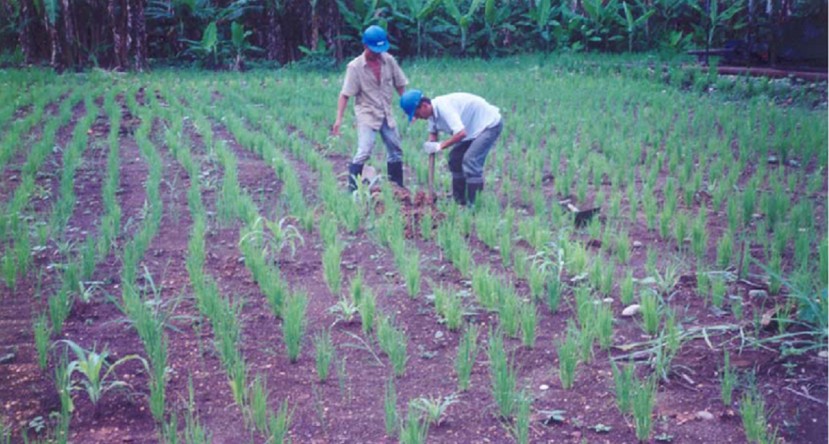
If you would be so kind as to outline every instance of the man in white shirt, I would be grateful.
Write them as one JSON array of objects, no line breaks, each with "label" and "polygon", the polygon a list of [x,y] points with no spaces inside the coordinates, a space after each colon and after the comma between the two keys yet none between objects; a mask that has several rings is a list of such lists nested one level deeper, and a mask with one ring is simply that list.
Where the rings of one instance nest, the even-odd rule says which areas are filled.
[{"label": "man in white shirt", "polygon": [[[484,187],[483,169],[486,157],[496,142],[503,128],[502,120],[499,109],[480,97],[469,93],[454,93],[436,97],[432,99],[425,97],[420,90],[409,90],[401,96],[400,104],[410,121],[415,118],[428,120],[429,141],[423,144],[424,151],[430,154],[438,152],[448,147],[452,147],[449,156],[449,168],[452,174],[453,199],[461,205],[473,205],[477,195]],[[438,142],[439,133],[446,133],[451,137]]]},{"label": "man in white shirt", "polygon": [[363,33],[364,52],[349,63],[338,101],[336,118],[331,130],[334,136],[339,135],[345,109],[350,97],[355,97],[355,112],[357,120],[358,148],[349,167],[349,186],[352,191],[356,190],[357,177],[361,176],[364,163],[370,156],[375,142],[376,134],[379,133],[387,149],[387,166],[389,179],[402,187],[403,183],[402,152],[399,134],[392,109],[393,91],[403,94],[408,81],[394,57],[387,53],[390,45],[386,31],[379,26],[371,25]]}]

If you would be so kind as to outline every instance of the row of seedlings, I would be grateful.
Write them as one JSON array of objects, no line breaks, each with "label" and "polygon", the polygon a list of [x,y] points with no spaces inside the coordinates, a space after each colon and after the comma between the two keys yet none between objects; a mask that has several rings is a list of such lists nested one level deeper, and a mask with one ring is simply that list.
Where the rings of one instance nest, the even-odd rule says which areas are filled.
[{"label": "row of seedlings", "polygon": [[[342,225],[348,232],[355,233],[362,227],[374,230],[378,235],[378,241],[392,250],[396,265],[403,274],[409,296],[414,299],[420,292],[420,282],[419,253],[415,246],[405,243],[404,224],[398,201],[393,198],[391,186],[383,186],[384,214],[375,219],[373,198],[367,186],[359,185],[353,199],[342,199],[342,191],[334,178],[329,163],[314,150],[307,150],[299,137],[293,136],[278,125],[269,125],[262,123],[262,129],[283,141],[278,145],[291,147],[294,155],[301,156],[320,176],[319,194],[325,211],[319,218],[319,229],[324,248],[323,259],[324,276],[330,291],[340,299],[331,309],[339,316],[350,320],[354,313],[359,313],[364,335],[374,333],[378,345],[391,364],[393,375],[400,377],[405,374],[408,357],[408,338],[404,330],[396,325],[393,317],[377,313],[376,297],[371,289],[363,283],[362,272],[358,272],[351,280],[350,291],[342,292],[341,256],[345,246],[340,238],[338,225]],[[388,436],[399,436],[402,442],[424,442],[428,434],[429,421],[436,422],[438,418],[424,418],[420,404],[427,398],[412,399],[408,404],[408,413],[405,418],[400,417],[397,407],[397,398],[394,378],[387,381],[384,403],[386,429]],[[327,369],[333,347],[326,331],[316,337],[318,368]]]},{"label": "row of seedlings", "polygon": [[[197,308],[210,322],[213,328],[216,349],[228,375],[229,382],[235,401],[255,429],[267,436],[271,442],[283,442],[286,438],[290,424],[290,414],[286,399],[277,411],[271,410],[266,403],[269,395],[264,378],[258,375],[248,384],[248,369],[239,347],[242,331],[239,317],[242,301],[231,302],[222,296],[215,281],[205,270],[205,237],[208,223],[206,210],[202,201],[199,179],[200,165],[192,159],[190,152],[182,145],[177,151],[177,157],[191,176],[191,188],[188,192],[188,203],[193,221],[193,227],[188,249],[187,267],[197,300]],[[222,192],[227,198],[217,200],[218,212],[230,215],[230,219],[238,219],[248,224],[243,233],[256,223],[258,212],[250,196],[241,189],[236,179],[235,159],[232,153],[222,142],[212,143],[212,127],[198,110],[192,108],[196,129],[207,143],[206,149],[216,151],[224,172]],[[246,264],[250,262],[266,268],[252,267],[252,273],[271,303],[274,310],[291,310],[295,301],[302,303],[303,294],[299,293],[284,296],[288,289],[281,280],[268,280],[268,285],[263,286],[265,277],[279,276],[268,266],[261,249],[252,248],[244,252]],[[294,345],[301,343],[302,335],[300,331],[294,335],[286,335],[286,341],[290,338],[289,353]],[[294,322],[302,326],[304,314],[285,316],[283,324]],[[180,99],[171,94],[168,98],[172,108],[181,110]]]},{"label": "row of seedlings", "polygon": [[[13,289],[19,276],[26,274],[32,261],[28,223],[22,218],[31,204],[31,200],[37,190],[36,177],[41,167],[53,151],[58,130],[72,120],[73,107],[82,99],[83,95],[80,90],[76,90],[61,103],[58,113],[57,118],[48,120],[44,125],[41,138],[31,146],[19,177],[19,184],[11,198],[0,210],[0,240],[4,245],[2,262],[0,266],[6,286]],[[48,239],[48,231],[45,226],[39,230],[38,237]]]}]

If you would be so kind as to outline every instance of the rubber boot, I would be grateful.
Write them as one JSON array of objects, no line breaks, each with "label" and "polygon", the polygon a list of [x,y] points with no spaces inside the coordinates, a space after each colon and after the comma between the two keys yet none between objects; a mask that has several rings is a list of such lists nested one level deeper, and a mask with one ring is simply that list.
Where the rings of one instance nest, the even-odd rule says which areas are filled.
[{"label": "rubber boot", "polygon": [[350,163],[349,166],[349,179],[348,177],[349,191],[352,193],[357,190],[357,181],[361,179],[363,168],[363,164],[358,164]]},{"label": "rubber boot", "polygon": [[402,162],[387,162],[387,167],[388,177],[390,181],[395,183],[402,188],[404,187],[403,182],[403,166]]},{"label": "rubber boot", "polygon": [[467,201],[468,206],[474,206],[476,198],[480,191],[482,191],[484,184],[482,183],[466,183]]},{"label": "rubber boot", "polygon": [[457,204],[462,205],[466,205],[466,178],[452,178],[452,194],[454,199]]}]

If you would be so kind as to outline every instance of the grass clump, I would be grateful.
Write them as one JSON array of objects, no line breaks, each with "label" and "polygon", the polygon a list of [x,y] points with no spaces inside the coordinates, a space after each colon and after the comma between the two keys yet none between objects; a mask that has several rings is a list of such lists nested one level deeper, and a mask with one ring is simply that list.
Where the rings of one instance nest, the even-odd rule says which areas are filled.
[{"label": "grass clump", "polygon": [[283,339],[285,343],[288,356],[291,363],[297,362],[301,349],[301,343],[303,338],[306,325],[306,312],[308,299],[304,292],[296,292],[286,299],[282,328],[283,332]]}]

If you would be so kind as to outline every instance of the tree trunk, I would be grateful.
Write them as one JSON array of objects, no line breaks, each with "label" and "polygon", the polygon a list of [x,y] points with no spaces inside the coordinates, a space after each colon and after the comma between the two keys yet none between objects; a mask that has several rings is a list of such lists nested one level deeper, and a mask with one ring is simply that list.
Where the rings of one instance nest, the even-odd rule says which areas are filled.
[{"label": "tree trunk", "polygon": [[61,16],[63,20],[64,30],[64,53],[67,67],[76,67],[79,63],[79,58],[77,55],[77,42],[74,16],[73,9],[70,4],[69,0],[61,0],[62,12]]},{"label": "tree trunk", "polygon": [[267,47],[266,56],[268,60],[275,60],[284,63],[285,61],[284,39],[282,35],[281,16],[278,14],[277,5],[269,4],[267,8]]},{"label": "tree trunk", "polygon": [[127,69],[127,57],[126,50],[127,38],[124,33],[124,18],[123,14],[124,8],[117,5],[115,0],[108,0],[107,11],[109,17],[111,30],[113,41],[113,68],[119,70],[123,70]]},{"label": "tree trunk", "polygon": [[146,44],[147,40],[144,11],[144,0],[127,0],[128,4],[127,19],[127,24],[128,46],[133,62],[133,68],[137,71],[142,71],[146,68],[147,60]]},{"label": "tree trunk", "polygon": [[62,61],[62,54],[58,32],[55,23],[52,24],[44,7],[44,14],[43,21],[47,32],[50,48],[50,66],[58,72],[62,71],[64,67]]},{"label": "tree trunk", "polygon": [[18,31],[19,33],[18,38],[24,58],[24,63],[27,65],[32,63],[34,54],[33,55],[32,29],[31,21],[32,17],[30,6],[30,0],[21,0],[21,10],[19,18],[21,24]]}]

